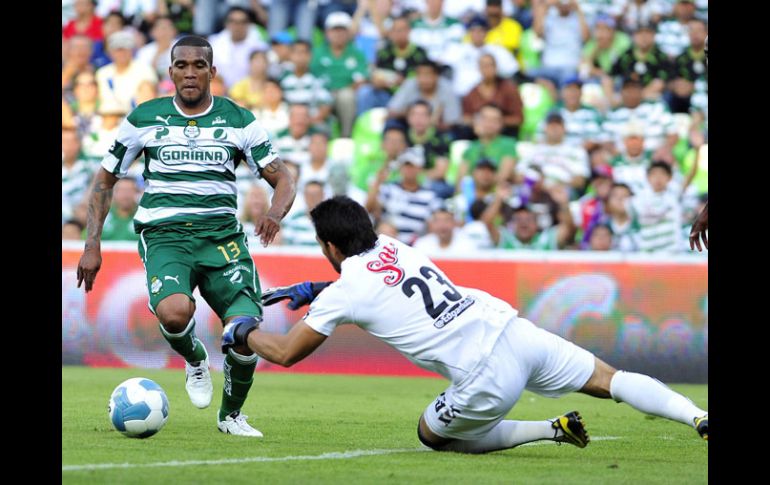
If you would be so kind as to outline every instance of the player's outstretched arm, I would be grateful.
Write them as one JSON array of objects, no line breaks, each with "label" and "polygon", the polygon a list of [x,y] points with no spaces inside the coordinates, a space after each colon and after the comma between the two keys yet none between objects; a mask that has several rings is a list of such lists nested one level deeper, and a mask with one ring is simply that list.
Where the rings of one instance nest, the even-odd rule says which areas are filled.
[{"label": "player's outstretched arm", "polygon": [[706,232],[708,228],[708,201],[704,208],[698,216],[692,227],[689,238],[691,250],[695,250],[696,245],[700,253],[702,250],[700,239],[708,250],[708,241]]},{"label": "player's outstretched arm", "polygon": [[100,241],[104,222],[111,204],[113,187],[119,178],[103,168],[100,168],[95,177],[90,194],[87,215],[87,237],[84,252],[80,259],[77,270],[78,288],[85,281],[85,292],[91,291],[93,283],[101,265]]},{"label": "player's outstretched arm", "polygon": [[246,344],[249,349],[268,361],[285,367],[289,367],[305,358],[324,342],[327,336],[318,332],[302,321],[297,322],[288,333],[284,335],[261,332],[258,328],[258,323],[253,320],[249,321],[241,321],[237,319],[225,326],[222,341],[222,350],[225,354],[231,348]]},{"label": "player's outstretched arm", "polygon": [[255,235],[260,236],[262,245],[266,247],[274,238],[280,229],[280,223],[290,209],[295,198],[296,192],[295,188],[296,184],[291,174],[281,160],[276,158],[275,160],[263,168],[261,172],[262,177],[274,188],[274,192],[269,211],[264,216],[260,216],[256,223]]}]

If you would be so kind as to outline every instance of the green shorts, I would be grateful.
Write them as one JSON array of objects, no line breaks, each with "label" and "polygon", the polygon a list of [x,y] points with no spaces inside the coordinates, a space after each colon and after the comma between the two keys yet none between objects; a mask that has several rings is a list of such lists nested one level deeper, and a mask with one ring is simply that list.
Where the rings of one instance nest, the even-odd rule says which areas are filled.
[{"label": "green shorts", "polygon": [[184,293],[194,302],[193,290],[198,287],[203,298],[222,320],[231,316],[262,316],[261,290],[255,265],[249,253],[247,238],[239,223],[234,220],[224,226],[198,223],[190,223],[167,225],[142,231],[139,243],[139,252],[145,266],[150,308],[154,314],[159,302],[171,294]]}]

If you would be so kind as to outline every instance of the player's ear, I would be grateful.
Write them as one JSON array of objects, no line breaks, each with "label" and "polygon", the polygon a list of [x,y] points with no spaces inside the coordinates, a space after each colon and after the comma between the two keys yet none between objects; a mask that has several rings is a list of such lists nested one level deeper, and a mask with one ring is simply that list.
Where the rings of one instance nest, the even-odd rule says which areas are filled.
[{"label": "player's ear", "polygon": [[343,254],[335,244],[331,242],[327,242],[327,246],[330,253],[336,260],[341,260],[345,258],[344,254]]},{"label": "player's ear", "polygon": [[214,66],[212,66],[210,70],[210,79],[213,79],[215,76],[216,78],[217,68]]}]

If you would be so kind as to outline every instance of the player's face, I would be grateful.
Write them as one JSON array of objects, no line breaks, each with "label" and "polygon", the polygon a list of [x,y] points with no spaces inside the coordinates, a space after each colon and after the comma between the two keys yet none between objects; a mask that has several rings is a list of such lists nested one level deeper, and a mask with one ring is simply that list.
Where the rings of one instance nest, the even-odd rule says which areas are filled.
[{"label": "player's face", "polygon": [[325,243],[316,236],[316,239],[320,246],[324,255],[331,264],[337,273],[341,273],[341,260],[337,260],[333,254],[334,251],[332,247],[329,243]]},{"label": "player's face", "polygon": [[175,57],[169,69],[170,76],[175,85],[177,98],[181,100],[186,106],[196,106],[209,97],[210,83],[216,72],[216,68],[210,65],[205,55],[207,49],[198,47],[185,46],[174,49]]}]

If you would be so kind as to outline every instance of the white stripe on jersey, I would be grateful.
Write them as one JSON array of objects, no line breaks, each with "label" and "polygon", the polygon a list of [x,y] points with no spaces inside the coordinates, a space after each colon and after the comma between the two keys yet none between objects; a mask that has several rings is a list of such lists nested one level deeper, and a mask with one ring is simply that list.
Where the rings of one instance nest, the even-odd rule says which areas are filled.
[{"label": "white stripe on jersey", "polygon": [[150,209],[140,206],[134,216],[135,221],[143,223],[153,220],[163,219],[177,215],[193,215],[236,214],[236,209],[228,207],[204,208],[183,208],[173,207],[169,208],[165,207],[153,208]]},{"label": "white stripe on jersey", "polygon": [[228,161],[223,164],[211,164],[189,163],[183,163],[172,165],[168,165],[155,159],[150,159],[149,172],[170,173],[178,174],[176,173],[192,172],[194,173],[208,171],[214,171],[223,173],[227,172],[234,173],[235,170],[233,161]]},{"label": "white stripe on jersey", "polygon": [[215,195],[219,194],[228,195],[237,195],[237,185],[233,182],[218,181],[172,182],[149,179],[147,182],[146,193],[184,194],[195,195]]}]

